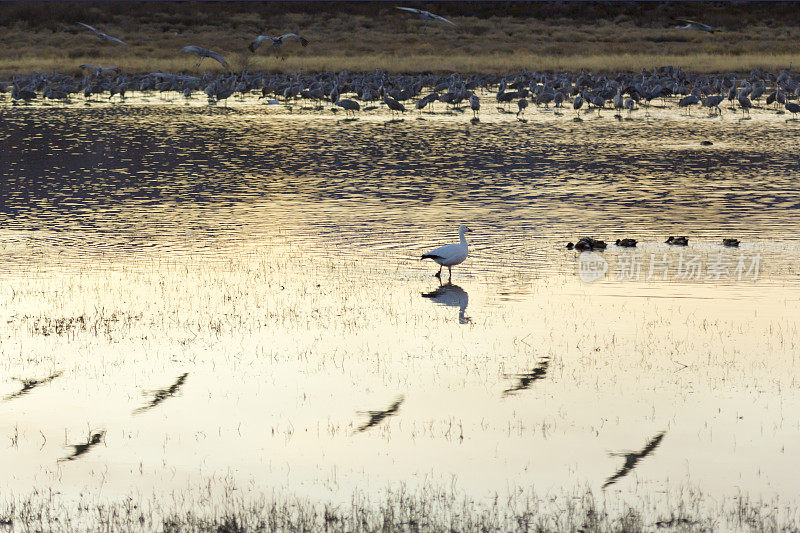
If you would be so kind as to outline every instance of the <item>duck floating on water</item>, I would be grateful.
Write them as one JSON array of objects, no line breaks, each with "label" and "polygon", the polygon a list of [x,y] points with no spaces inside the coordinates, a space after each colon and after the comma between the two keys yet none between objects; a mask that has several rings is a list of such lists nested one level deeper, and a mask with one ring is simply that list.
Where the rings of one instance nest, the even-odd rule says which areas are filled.
[{"label": "duck floating on water", "polygon": [[670,236],[665,243],[671,245],[684,246],[688,246],[688,239],[686,236],[682,236],[676,237]]},{"label": "duck floating on water", "polygon": [[731,247],[738,247],[740,243],[741,242],[737,239],[733,238],[725,238],[722,243],[724,246]]},{"label": "duck floating on water", "polygon": [[603,241],[599,240],[589,237],[584,237],[579,240],[576,245],[569,241],[566,248],[570,250],[574,249],[580,251],[584,251],[605,250],[607,244]]},{"label": "duck floating on water", "polygon": [[637,242],[635,239],[629,238],[625,238],[623,239],[617,239],[615,243],[616,246],[623,247],[636,247]]}]

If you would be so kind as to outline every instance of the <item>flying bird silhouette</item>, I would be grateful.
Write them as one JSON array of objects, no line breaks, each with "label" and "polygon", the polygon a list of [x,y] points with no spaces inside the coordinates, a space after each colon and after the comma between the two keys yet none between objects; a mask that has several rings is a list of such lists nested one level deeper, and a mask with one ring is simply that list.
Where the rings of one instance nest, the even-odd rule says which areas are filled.
[{"label": "flying bird silhouette", "polygon": [[456,26],[453,22],[445,18],[427,11],[414,8],[402,7],[396,6],[397,9],[406,11],[417,14],[423,20],[429,21],[430,20],[440,20],[450,24]]},{"label": "flying bird silhouette", "polygon": [[128,46],[128,44],[117,38],[104,33],[89,25],[78,21],[78,24],[93,31],[101,42],[107,42],[109,41],[118,43],[123,45]]},{"label": "flying bird silhouette", "polygon": [[186,46],[181,49],[182,52],[193,53],[198,55],[201,59],[206,58],[210,58],[215,60],[221,64],[224,68],[228,68],[228,64],[222,55],[214,51],[203,48],[199,46],[192,45],[190,46]]},{"label": "flying bird silhouette", "polygon": [[253,52],[265,41],[269,41],[272,43],[272,47],[277,48],[281,46],[284,39],[289,38],[293,38],[299,41],[304,48],[309,44],[309,40],[294,33],[288,33],[275,38],[269,36],[261,35],[257,36],[248,46],[249,50]]},{"label": "flying bird silhouette", "polygon": [[90,69],[95,71],[97,75],[102,74],[108,72],[119,72],[120,68],[115,66],[105,67],[101,65],[96,66],[89,64],[81,64],[78,68],[85,69]]},{"label": "flying bird silhouette", "polygon": [[677,21],[685,25],[681,26],[677,26],[677,29],[689,29],[706,32],[712,33],[715,31],[713,27],[706,24],[701,23],[694,21],[683,19],[677,19]]}]

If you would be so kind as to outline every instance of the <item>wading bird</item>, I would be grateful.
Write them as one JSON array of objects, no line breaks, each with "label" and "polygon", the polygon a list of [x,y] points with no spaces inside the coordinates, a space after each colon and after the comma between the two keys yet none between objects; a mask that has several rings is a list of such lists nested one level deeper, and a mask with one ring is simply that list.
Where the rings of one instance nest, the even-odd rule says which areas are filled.
[{"label": "wading bird", "polygon": [[677,19],[677,23],[678,22],[684,25],[680,26],[677,26],[677,29],[689,29],[706,32],[712,33],[715,31],[714,28],[706,24],[701,23],[694,21],[682,19]]},{"label": "wading bird", "polygon": [[119,39],[99,31],[93,27],[82,22],[78,22],[78,24],[84,27],[89,29],[95,33],[100,42],[105,42],[110,41],[118,43],[123,45],[128,46],[128,44]]},{"label": "wading bird", "polygon": [[449,244],[439,247],[423,255],[420,259],[431,259],[441,266],[435,277],[441,279],[442,266],[448,266],[449,276],[450,280],[452,277],[452,267],[461,263],[467,258],[468,252],[468,244],[464,234],[471,231],[467,226],[462,224],[458,228],[460,243]]},{"label": "wading bird", "polygon": [[[192,53],[196,54],[201,58],[200,61],[202,61],[202,58],[210,58],[215,60],[221,64],[224,68],[228,68],[228,64],[221,54],[198,46],[190,45],[192,46],[186,46],[181,49],[182,52]],[[199,67],[199,61],[198,64]]]},{"label": "wading bird", "polygon": [[396,6],[397,9],[406,11],[417,14],[423,20],[429,21],[432,20],[440,20],[455,26],[455,24],[447,19],[443,17],[434,14],[428,11],[418,9],[414,8],[402,7]]},{"label": "wading bird", "polygon": [[337,97],[336,101],[334,103],[335,106],[342,107],[348,114],[348,112],[355,117],[356,112],[360,111],[361,108],[359,103],[354,100],[350,99],[342,99]]},{"label": "wading bird", "polygon": [[470,107],[473,112],[473,118],[477,118],[480,108],[480,100],[478,96],[473,93],[469,99]]},{"label": "wading bird", "polygon": [[250,44],[248,48],[252,53],[265,41],[269,41],[272,43],[272,47],[279,48],[282,44],[284,38],[293,38],[299,41],[303,47],[307,46],[310,42],[308,40],[294,33],[288,33],[281,36],[274,38],[268,36],[262,35],[257,36]]}]

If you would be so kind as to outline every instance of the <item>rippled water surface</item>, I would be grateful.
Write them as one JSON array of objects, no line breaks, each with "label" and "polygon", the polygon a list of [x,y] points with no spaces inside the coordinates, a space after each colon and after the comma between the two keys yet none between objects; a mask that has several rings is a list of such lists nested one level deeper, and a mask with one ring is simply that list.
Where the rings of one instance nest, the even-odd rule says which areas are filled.
[{"label": "rippled water surface", "polygon": [[[251,99],[218,109],[148,97],[121,104],[12,107],[1,103],[0,304],[0,435],[7,443],[0,457],[3,490],[23,491],[40,488],[105,497],[136,492],[200,490],[206,479],[231,479],[239,486],[347,502],[354,489],[374,494],[390,485],[452,484],[481,500],[524,486],[546,493],[585,487],[669,506],[669,495],[688,486],[716,499],[739,494],[796,503],[800,432],[798,236],[800,229],[796,138],[800,124],[761,109],[749,121],[727,112],[722,119],[682,115],[672,107],[621,119],[529,109],[526,124],[487,105],[480,124],[469,124],[469,113],[409,114],[399,123],[378,109],[352,122],[325,110],[264,106]],[[578,278],[578,254],[563,247],[587,234],[606,241],[632,236],[641,242],[634,251],[608,246],[606,277],[589,284]],[[455,241],[459,223],[471,226],[469,259],[454,269],[452,284],[439,287],[435,265],[417,259],[434,246]],[[689,235],[687,248],[664,245],[667,235]],[[742,240],[739,249],[720,246],[726,236]],[[689,277],[685,267],[691,258],[701,268]]]}]

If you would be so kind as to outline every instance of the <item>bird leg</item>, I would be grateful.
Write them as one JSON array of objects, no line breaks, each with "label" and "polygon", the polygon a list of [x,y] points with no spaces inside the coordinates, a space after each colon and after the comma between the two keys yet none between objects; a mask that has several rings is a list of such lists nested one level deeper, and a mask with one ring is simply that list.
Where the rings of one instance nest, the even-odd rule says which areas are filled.
[{"label": "bird leg", "polygon": [[442,266],[440,266],[440,270],[433,276],[437,277],[441,282],[441,278]]},{"label": "bird leg", "polygon": [[448,285],[451,282],[452,278],[452,271],[451,266],[448,266],[449,276],[448,281]]}]

